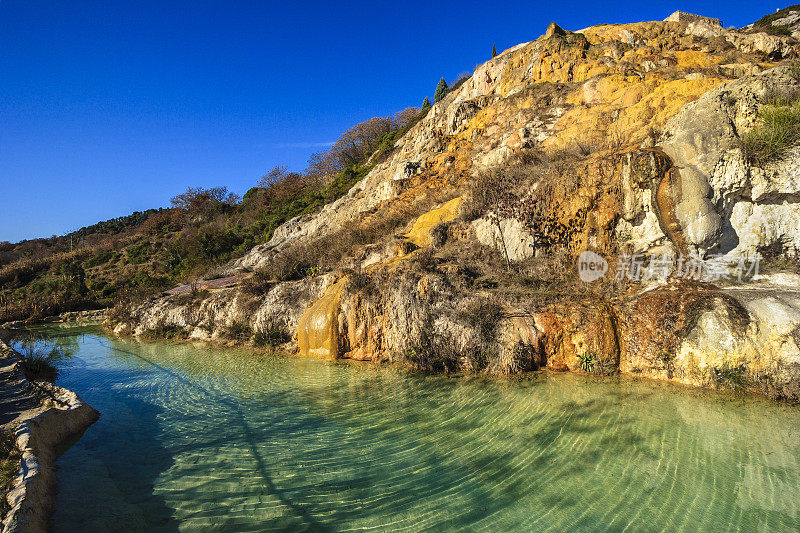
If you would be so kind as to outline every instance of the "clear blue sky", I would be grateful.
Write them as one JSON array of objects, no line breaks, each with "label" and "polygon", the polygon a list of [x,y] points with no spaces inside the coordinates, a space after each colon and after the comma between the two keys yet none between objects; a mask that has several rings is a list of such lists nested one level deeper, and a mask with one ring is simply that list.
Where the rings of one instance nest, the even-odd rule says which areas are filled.
[{"label": "clear blue sky", "polygon": [[742,26],[784,5],[749,1],[664,2],[530,1],[387,2],[149,1],[80,1],[0,0],[0,242],[61,234],[101,220],[169,204],[169,198],[191,186],[225,185],[241,195],[272,167],[281,163],[302,170],[309,155],[354,123],[420,103],[425,95],[431,96],[439,77],[452,78],[489,58],[493,42],[501,50],[539,36],[553,19],[572,31],[598,23],[660,20],[677,9],[723,18],[726,25]]}]

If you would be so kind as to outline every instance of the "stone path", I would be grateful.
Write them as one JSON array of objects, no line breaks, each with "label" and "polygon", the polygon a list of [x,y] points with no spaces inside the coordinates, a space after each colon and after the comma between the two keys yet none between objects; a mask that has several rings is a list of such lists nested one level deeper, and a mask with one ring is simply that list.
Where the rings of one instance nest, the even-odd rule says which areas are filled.
[{"label": "stone path", "polygon": [[[218,289],[233,285],[239,282],[245,275],[241,274],[207,281],[199,281],[195,286],[195,290],[214,289]],[[192,291],[192,285],[186,284],[165,291],[165,293],[171,295],[187,293]]]}]

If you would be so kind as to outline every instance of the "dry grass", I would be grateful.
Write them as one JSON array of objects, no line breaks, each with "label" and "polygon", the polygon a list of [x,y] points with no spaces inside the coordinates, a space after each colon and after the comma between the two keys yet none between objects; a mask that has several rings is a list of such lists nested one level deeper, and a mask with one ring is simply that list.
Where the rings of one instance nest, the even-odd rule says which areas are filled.
[{"label": "dry grass", "polygon": [[9,510],[9,506],[5,496],[10,488],[18,473],[22,454],[21,450],[17,447],[15,435],[12,432],[4,430],[0,432],[0,492],[3,496],[0,502],[0,518],[4,517]]},{"label": "dry grass", "polygon": [[739,140],[739,145],[746,159],[752,164],[759,166],[785,157],[789,150],[800,143],[800,89],[792,88],[781,91],[774,91],[768,94],[765,99],[766,106],[759,114],[761,123],[750,131],[742,135]]}]

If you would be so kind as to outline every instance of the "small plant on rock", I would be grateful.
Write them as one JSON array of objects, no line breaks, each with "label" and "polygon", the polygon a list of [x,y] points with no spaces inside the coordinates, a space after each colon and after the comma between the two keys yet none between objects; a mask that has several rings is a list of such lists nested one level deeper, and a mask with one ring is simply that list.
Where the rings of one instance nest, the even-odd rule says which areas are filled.
[{"label": "small plant on rock", "polygon": [[589,373],[593,373],[598,365],[596,354],[590,350],[578,355],[578,360],[579,366],[584,372]]},{"label": "small plant on rock", "polygon": [[234,321],[224,329],[224,333],[225,337],[238,342],[243,342],[248,340],[253,334],[252,328],[245,322],[241,321]]},{"label": "small plant on rock", "polygon": [[54,382],[58,375],[58,370],[54,363],[71,354],[57,347],[53,347],[48,351],[39,347],[33,346],[25,346],[22,352],[20,364],[24,373],[26,378],[31,381],[39,381]]},{"label": "small plant on rock", "polygon": [[292,337],[282,328],[278,322],[271,320],[261,329],[256,332],[253,338],[253,343],[257,346],[266,346],[274,348],[284,344],[292,340]]},{"label": "small plant on rock", "polygon": [[712,378],[716,386],[720,388],[724,388],[740,392],[746,390],[748,385],[748,381],[746,375],[746,369],[745,365],[740,365],[736,366],[730,365],[726,365],[712,370]]},{"label": "small plant on rock", "polygon": [[800,62],[796,61],[789,66],[789,75],[794,79],[798,81],[800,81]]},{"label": "small plant on rock", "polygon": [[780,159],[786,155],[789,150],[800,142],[800,103],[795,95],[774,93],[768,97],[767,106],[760,112],[761,124],[741,136],[739,140],[739,145],[745,157],[751,164],[760,165]]}]

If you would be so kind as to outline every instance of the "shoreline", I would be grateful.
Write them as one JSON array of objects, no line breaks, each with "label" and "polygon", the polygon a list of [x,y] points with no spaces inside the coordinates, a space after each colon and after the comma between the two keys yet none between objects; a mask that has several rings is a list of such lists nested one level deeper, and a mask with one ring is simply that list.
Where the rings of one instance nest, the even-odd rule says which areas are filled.
[{"label": "shoreline", "polygon": [[8,396],[3,402],[35,399],[35,405],[21,410],[15,418],[2,426],[6,431],[13,432],[17,447],[22,453],[16,476],[4,497],[10,508],[2,520],[2,532],[29,532],[48,531],[50,518],[55,503],[56,475],[54,464],[59,455],[65,451],[59,447],[71,438],[80,437],[100,416],[99,412],[86,403],[73,391],[47,383],[32,383],[26,379],[20,367],[20,355],[0,338],[0,362],[2,366],[3,384],[3,393]]},{"label": "shoreline", "polygon": [[800,402],[785,398],[773,398],[761,391],[748,388],[738,389],[700,385],[667,379],[662,377],[622,371],[607,375],[602,375],[572,370],[562,370],[546,367],[514,374],[495,374],[479,372],[457,371],[443,372],[427,371],[396,361],[379,361],[346,357],[329,358],[325,357],[304,356],[300,354],[298,349],[286,349],[285,345],[271,348],[259,346],[246,342],[227,340],[191,338],[183,336],[159,337],[148,334],[138,335],[130,333],[116,333],[112,325],[106,322],[97,325],[106,335],[139,341],[165,343],[188,344],[200,344],[211,348],[234,349],[247,349],[258,355],[281,355],[302,359],[313,359],[329,361],[333,363],[353,365],[359,367],[393,367],[404,371],[423,375],[442,376],[461,379],[479,378],[511,381],[544,375],[559,375],[570,374],[600,381],[618,379],[622,379],[668,386],[691,393],[710,393],[733,399],[750,399],[790,406],[800,406]]},{"label": "shoreline", "polygon": [[0,330],[7,329],[23,329],[28,327],[52,324],[86,325],[99,323],[105,320],[109,308],[98,309],[78,311],[70,311],[56,315],[49,316],[34,320],[29,319],[25,320],[19,320],[0,323]]}]

